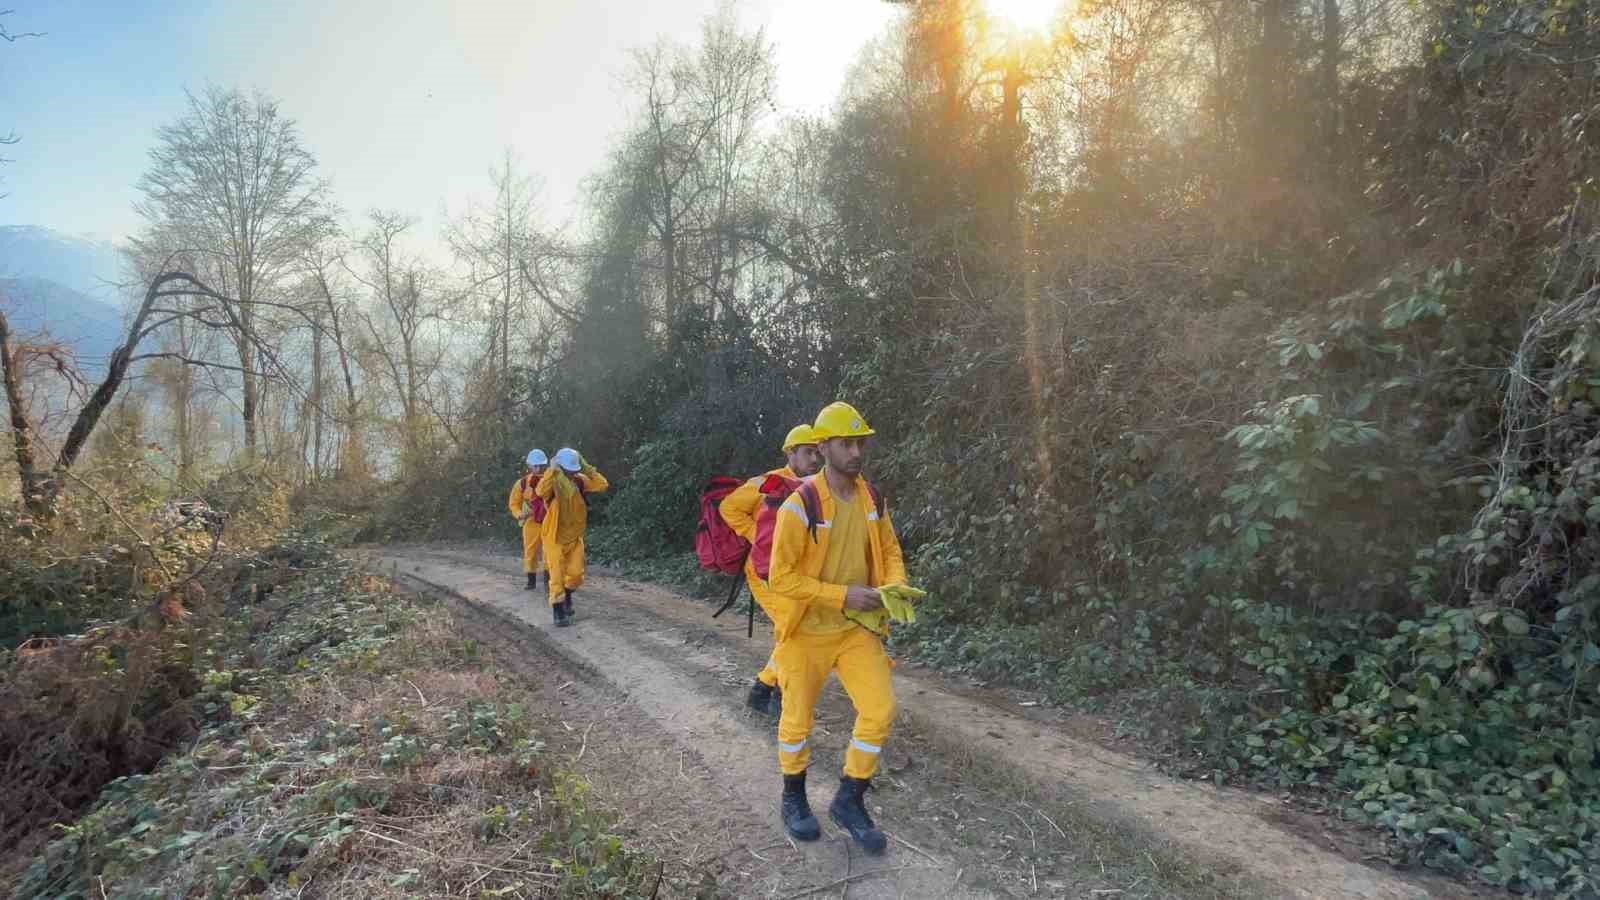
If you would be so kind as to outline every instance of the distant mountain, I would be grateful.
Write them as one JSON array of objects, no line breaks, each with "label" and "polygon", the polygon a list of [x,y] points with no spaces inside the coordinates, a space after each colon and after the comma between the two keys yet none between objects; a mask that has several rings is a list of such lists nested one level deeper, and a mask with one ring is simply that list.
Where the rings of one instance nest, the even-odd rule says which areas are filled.
[{"label": "distant mountain", "polygon": [[0,226],[0,279],[36,278],[51,281],[66,287],[89,299],[120,306],[121,293],[114,285],[123,275],[123,260],[117,249],[109,243],[72,236],[37,226]]},{"label": "distant mountain", "polygon": [[0,309],[4,309],[13,327],[20,333],[46,332],[51,337],[71,345],[85,369],[98,370],[123,338],[123,314],[118,307],[95,299],[55,281],[34,277],[0,278]]},{"label": "distant mountain", "polygon": [[0,226],[0,301],[14,327],[21,333],[43,332],[72,346],[84,368],[91,373],[101,369],[110,353],[123,337],[123,292],[114,285],[122,271],[122,257],[115,247],[107,243],[73,236],[36,226]]}]

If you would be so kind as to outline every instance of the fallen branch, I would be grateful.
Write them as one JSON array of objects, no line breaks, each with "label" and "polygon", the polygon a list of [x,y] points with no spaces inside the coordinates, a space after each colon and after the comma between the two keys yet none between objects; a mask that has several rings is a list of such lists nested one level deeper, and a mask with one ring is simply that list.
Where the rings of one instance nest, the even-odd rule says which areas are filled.
[{"label": "fallen branch", "polygon": [[917,853],[940,867],[944,865],[941,861],[927,852],[919,848],[895,834],[889,832],[885,832],[891,838],[905,847]]},{"label": "fallen branch", "polygon": [[589,726],[584,730],[580,751],[575,760],[575,764],[581,761],[586,750],[588,737],[595,723],[591,722]]},{"label": "fallen branch", "polygon": [[421,702],[424,707],[428,706],[428,702],[423,694],[417,686],[407,678],[407,684],[413,687],[417,694]]},{"label": "fallen branch", "polygon": [[[463,888],[463,893],[470,891],[470,889],[482,881],[492,872],[498,869],[486,866],[483,873]],[[500,861],[500,865],[504,865],[512,860],[531,844],[533,840],[529,840],[518,847],[510,854]]]},{"label": "fallen branch", "polygon": [[419,853],[438,859],[444,858],[433,851],[412,845],[407,843],[372,831],[367,829],[362,829],[362,833],[380,840],[400,846],[413,851]]}]

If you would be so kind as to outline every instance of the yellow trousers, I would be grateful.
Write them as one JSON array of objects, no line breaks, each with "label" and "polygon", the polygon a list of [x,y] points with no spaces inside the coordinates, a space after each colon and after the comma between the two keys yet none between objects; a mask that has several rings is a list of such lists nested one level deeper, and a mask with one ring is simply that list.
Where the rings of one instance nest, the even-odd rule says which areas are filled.
[{"label": "yellow trousers", "polygon": [[528,574],[537,573],[544,571],[544,564],[542,550],[541,524],[534,522],[531,518],[524,521],[522,525],[523,557],[523,564],[524,572]]},{"label": "yellow trousers", "polygon": [[869,779],[877,769],[883,743],[890,732],[896,713],[890,662],[879,638],[864,628],[854,627],[835,634],[798,634],[779,644],[774,653],[783,697],[782,713],[778,730],[780,770],[785,774],[804,773],[810,761],[809,736],[813,726],[815,704],[830,673],[836,672],[857,713],[843,770],[846,777]]},{"label": "yellow trousers", "polygon": [[[755,601],[767,614],[770,620],[776,621],[772,605],[773,595],[769,586],[756,573],[752,564],[747,562],[745,572],[750,592]],[[756,678],[768,687],[778,687],[779,683],[778,673],[772,657],[771,656]],[[774,639],[776,643],[776,632],[774,628]]]},{"label": "yellow trousers", "polygon": [[555,606],[562,601],[565,592],[578,589],[584,583],[585,561],[585,545],[582,539],[566,544],[557,543],[552,536],[543,543],[544,562],[548,569],[548,593],[550,605]]}]

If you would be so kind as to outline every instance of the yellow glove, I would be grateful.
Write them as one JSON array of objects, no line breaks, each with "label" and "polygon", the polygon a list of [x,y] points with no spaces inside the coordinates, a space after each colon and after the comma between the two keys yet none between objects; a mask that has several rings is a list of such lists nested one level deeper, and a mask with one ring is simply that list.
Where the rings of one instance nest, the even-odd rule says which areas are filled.
[{"label": "yellow glove", "polygon": [[922,599],[926,596],[926,592],[911,586],[900,583],[893,583],[879,588],[880,595],[885,591],[902,596],[909,601],[914,601]]},{"label": "yellow glove", "polygon": [[891,584],[879,588],[879,594],[889,615],[894,621],[909,624],[914,623],[916,619],[913,602],[926,596],[926,592],[904,584]]},{"label": "yellow glove", "polygon": [[886,621],[890,615],[887,609],[881,608],[866,612],[845,608],[842,613],[845,617],[881,636],[887,636]]}]

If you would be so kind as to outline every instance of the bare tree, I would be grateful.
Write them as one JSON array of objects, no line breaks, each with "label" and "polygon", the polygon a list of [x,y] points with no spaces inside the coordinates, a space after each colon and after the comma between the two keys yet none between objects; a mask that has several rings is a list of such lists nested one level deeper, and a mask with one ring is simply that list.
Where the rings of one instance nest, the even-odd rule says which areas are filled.
[{"label": "bare tree", "polygon": [[[362,406],[356,383],[357,364],[353,354],[354,340],[349,324],[354,313],[354,301],[339,287],[341,274],[348,271],[345,258],[347,252],[342,235],[330,223],[322,237],[303,246],[299,265],[317,301],[313,306],[318,340],[324,337],[330,340],[338,365],[343,391],[341,414],[335,417],[342,428],[342,445],[338,454],[337,474],[347,477],[363,477],[368,473],[362,438]],[[326,390],[318,388],[319,404],[325,403]]]},{"label": "bare tree", "polygon": [[[25,38],[43,37],[43,32],[24,32],[18,33],[9,31],[3,22],[0,22],[0,39],[9,44]],[[0,135],[0,146],[7,146],[14,145],[20,141],[20,136],[13,132],[6,132]],[[14,10],[8,9],[0,9],[0,18],[14,14]],[[11,161],[0,156],[0,165]],[[5,198],[6,194],[0,193],[0,199]]]},{"label": "bare tree", "polygon": [[361,318],[366,331],[364,348],[382,379],[388,382],[400,407],[400,427],[403,450],[402,469],[408,474],[414,474],[423,460],[426,442],[428,397],[424,393],[441,365],[443,354],[437,348],[437,326],[443,325],[446,302],[441,292],[435,290],[434,275],[402,251],[400,239],[415,221],[394,212],[373,211],[370,228],[356,245],[365,267],[348,269],[372,294],[371,310]]},{"label": "bare tree", "polygon": [[[13,43],[20,39],[45,36],[42,32],[10,32],[3,22],[0,22],[0,40],[4,40],[8,43]],[[0,17],[12,15],[16,12],[12,9],[0,9]]]},{"label": "bare tree", "polygon": [[754,157],[755,137],[764,119],[773,111],[776,85],[774,50],[761,29],[749,33],[740,29],[732,7],[726,5],[704,23],[698,59],[689,74],[696,116],[711,125],[711,138],[698,173],[701,182],[709,187],[712,204],[704,232],[710,250],[705,281],[712,303],[723,303],[736,291],[733,282],[739,270],[739,242],[731,238],[728,226],[749,180],[746,173]]},{"label": "bare tree", "polygon": [[662,317],[669,330],[685,294],[683,262],[694,209],[705,188],[694,179],[703,146],[712,138],[716,122],[691,115],[687,63],[680,51],[664,43],[635,52],[632,79],[642,98],[641,123],[630,141],[631,151],[624,158],[648,175],[649,201],[643,207],[656,242],[662,301]]},{"label": "bare tree", "polygon": [[489,326],[486,356],[492,368],[492,382],[506,378],[513,366],[513,336],[518,323],[530,323],[535,318],[530,300],[530,286],[518,262],[528,256],[527,247],[535,241],[534,207],[539,188],[535,180],[520,173],[513,153],[508,149],[499,165],[491,169],[490,176],[494,194],[489,205],[472,205],[450,228],[448,238],[456,259],[469,265],[472,288],[484,298]]},{"label": "bare tree", "polygon": [[276,101],[262,93],[251,95],[212,86],[200,94],[188,94],[189,110],[177,121],[158,130],[158,143],[150,154],[151,166],[138,183],[143,198],[135,207],[155,231],[183,240],[182,247],[212,259],[220,296],[230,297],[221,306],[238,360],[242,391],[241,411],[247,457],[255,458],[258,433],[257,410],[263,389],[257,378],[262,302],[268,300],[298,256],[301,247],[318,234],[325,214],[325,187],[315,176],[315,159],[302,144],[294,122],[281,114]]},{"label": "bare tree", "polygon": [[196,327],[185,318],[163,330],[161,347],[163,351],[175,354],[175,358],[153,360],[146,374],[162,389],[164,402],[172,417],[172,434],[176,458],[175,475],[179,484],[193,485],[197,459],[197,438],[194,419],[197,380],[194,368],[180,361],[185,358],[198,358],[201,354],[196,345]]},{"label": "bare tree", "polygon": [[715,315],[729,306],[738,292],[738,278],[752,260],[741,254],[742,240],[729,225],[743,214],[741,207],[754,187],[753,163],[759,159],[757,141],[763,120],[773,111],[775,83],[773,49],[762,30],[746,31],[739,26],[731,7],[725,6],[703,24],[700,43],[693,51],[663,42],[635,52],[627,80],[638,102],[636,120],[604,178],[606,196],[623,199],[642,216],[649,235],[634,262],[650,277],[652,302],[666,328],[669,344],[677,338],[670,327],[686,304],[700,305]]},{"label": "bare tree", "polygon": [[[192,358],[175,349],[140,353],[139,346],[153,334],[183,319],[211,327],[226,327],[218,311],[228,305],[237,305],[236,299],[223,296],[193,274],[165,269],[151,278],[129,324],[124,341],[111,353],[104,377],[80,407],[53,464],[46,470],[36,439],[36,430],[29,418],[24,389],[30,370],[30,358],[49,352],[47,348],[25,343],[13,331],[4,311],[0,308],[0,377],[9,411],[14,455],[24,504],[33,515],[45,520],[53,516],[57,497],[95,428],[125,382],[134,363],[146,360],[168,360],[185,365],[237,369],[231,365]],[[58,357],[55,366],[65,365]]]}]

